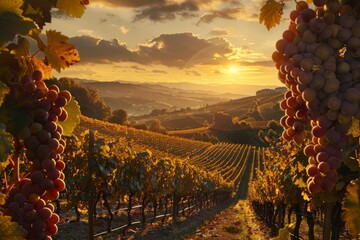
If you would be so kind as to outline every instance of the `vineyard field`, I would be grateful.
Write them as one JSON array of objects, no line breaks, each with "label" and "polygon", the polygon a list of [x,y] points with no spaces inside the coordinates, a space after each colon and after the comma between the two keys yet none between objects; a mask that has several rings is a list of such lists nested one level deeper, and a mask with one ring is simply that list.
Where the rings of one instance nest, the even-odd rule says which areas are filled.
[{"label": "vineyard field", "polygon": [[248,181],[256,176],[256,169],[263,166],[265,159],[265,148],[241,144],[221,143],[216,144],[172,136],[127,127],[92,119],[82,116],[80,125],[77,127],[76,132],[80,132],[89,129],[98,131],[99,136],[123,139],[124,143],[131,144],[132,148],[140,150],[148,149],[160,156],[168,156],[180,158],[200,169],[205,169],[214,173],[218,173],[228,182],[233,184],[237,197],[244,199],[246,198]]}]

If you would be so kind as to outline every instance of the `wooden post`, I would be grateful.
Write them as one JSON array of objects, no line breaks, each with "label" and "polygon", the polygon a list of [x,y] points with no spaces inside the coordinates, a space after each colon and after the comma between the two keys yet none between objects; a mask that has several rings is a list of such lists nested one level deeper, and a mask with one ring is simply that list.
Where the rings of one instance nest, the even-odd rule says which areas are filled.
[{"label": "wooden post", "polygon": [[94,238],[94,192],[92,174],[93,157],[94,147],[94,143],[95,139],[93,130],[89,130],[89,138],[88,167],[88,171],[89,183],[88,185],[90,189],[88,189],[88,224],[89,232],[88,230],[89,235],[88,238],[89,240],[93,240]]}]

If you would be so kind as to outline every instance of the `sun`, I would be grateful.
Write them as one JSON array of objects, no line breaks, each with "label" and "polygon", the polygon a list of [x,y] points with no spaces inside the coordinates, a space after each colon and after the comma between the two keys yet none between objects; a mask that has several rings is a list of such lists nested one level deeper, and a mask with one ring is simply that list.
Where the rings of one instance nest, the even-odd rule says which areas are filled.
[{"label": "sun", "polygon": [[227,68],[226,72],[229,74],[234,75],[238,74],[240,71],[240,69],[237,65],[233,64],[234,65],[229,65]]}]

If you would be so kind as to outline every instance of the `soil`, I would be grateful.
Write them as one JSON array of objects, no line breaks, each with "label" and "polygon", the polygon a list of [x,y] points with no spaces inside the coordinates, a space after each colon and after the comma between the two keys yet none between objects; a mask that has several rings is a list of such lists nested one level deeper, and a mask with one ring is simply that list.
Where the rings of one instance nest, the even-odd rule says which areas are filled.
[{"label": "soil", "polygon": [[[241,200],[234,204],[223,204],[215,208],[206,209],[199,212],[195,212],[185,216],[180,215],[177,223],[173,223],[172,218],[168,217],[164,223],[158,221],[146,224],[143,228],[141,224],[128,228],[124,231],[111,233],[95,239],[120,240],[199,240],[207,239],[226,240],[231,240],[254,239],[258,240],[269,239],[269,230],[257,221],[247,201]],[[72,222],[76,218],[69,213],[62,216],[62,222],[59,226],[59,232],[54,236],[53,240],[77,240],[88,239],[88,228],[85,216],[78,222]],[[100,232],[106,230],[107,219],[105,213],[104,216],[97,219],[95,226],[95,232]],[[124,216],[117,216],[111,227],[114,228],[121,225],[120,219],[123,223]]]}]

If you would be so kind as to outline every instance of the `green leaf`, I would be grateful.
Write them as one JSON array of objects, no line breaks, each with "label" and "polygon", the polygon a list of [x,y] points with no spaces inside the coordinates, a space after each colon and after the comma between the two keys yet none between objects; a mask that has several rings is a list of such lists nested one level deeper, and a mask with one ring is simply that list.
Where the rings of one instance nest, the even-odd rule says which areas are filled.
[{"label": "green leaf", "polygon": [[348,185],[347,190],[343,203],[343,207],[344,213],[343,212],[342,218],[345,222],[345,226],[349,229],[354,238],[359,237],[360,237],[360,220],[359,222],[360,216],[360,179],[358,179],[353,181]]},{"label": "green leaf", "polygon": [[29,41],[25,38],[23,37],[19,37],[18,42],[18,44],[17,49],[14,50],[15,54],[17,58],[17,59],[21,59],[23,57],[29,56],[30,54],[30,45]]},{"label": "green leaf", "polygon": [[4,100],[5,96],[9,93],[9,89],[6,85],[1,82],[0,83],[0,106],[1,106]]},{"label": "green leaf", "polygon": [[31,20],[26,19],[12,12],[5,12],[1,14],[0,15],[0,28],[1,32],[0,37],[0,45],[12,40],[13,40],[16,35],[19,34],[25,35],[29,33],[30,30],[36,28],[36,27],[35,23]]},{"label": "green leaf", "polygon": [[13,136],[5,131],[5,127],[4,125],[0,123],[0,171],[8,165],[9,163],[7,160],[9,156],[13,149]]},{"label": "green leaf", "polygon": [[41,0],[26,0],[23,5],[22,8],[24,11],[22,15],[31,19],[36,22],[37,25],[42,29],[48,21],[49,24],[51,21],[51,9],[55,6],[56,0],[49,0],[45,1]]},{"label": "green leaf", "polygon": [[80,107],[77,102],[74,98],[65,106],[65,110],[66,110],[68,114],[68,118],[63,122],[58,122],[58,123],[63,129],[63,135],[66,136],[71,136],[75,128],[80,122],[80,117],[81,113],[80,111]]},{"label": "green leaf", "polygon": [[264,24],[267,28],[269,30],[280,23],[281,17],[283,13],[283,4],[278,2],[274,0],[267,0],[264,6],[261,8],[259,18],[260,24],[264,23]]},{"label": "green leaf", "polygon": [[6,131],[16,136],[26,127],[28,127],[31,122],[32,124],[33,120],[34,114],[32,110],[28,108],[19,106],[17,102],[13,99],[13,98],[10,94],[5,96],[5,98],[3,103],[0,108],[0,122],[4,123],[6,127]]},{"label": "green leaf", "polygon": [[19,240],[25,239],[24,238],[24,232],[20,226],[15,222],[12,222],[10,216],[4,216],[2,212],[0,212],[0,239]]}]

